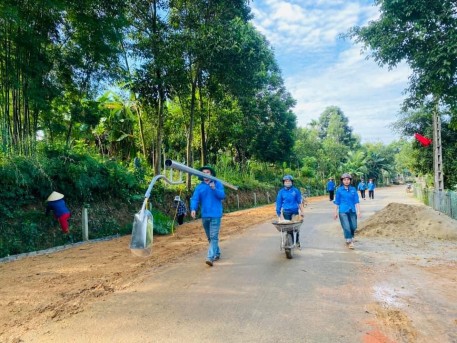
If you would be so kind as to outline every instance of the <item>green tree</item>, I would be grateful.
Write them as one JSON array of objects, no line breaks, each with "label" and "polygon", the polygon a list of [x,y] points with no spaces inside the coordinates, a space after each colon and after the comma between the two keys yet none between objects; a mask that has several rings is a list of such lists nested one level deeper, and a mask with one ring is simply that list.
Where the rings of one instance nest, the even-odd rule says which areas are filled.
[{"label": "green tree", "polygon": [[98,99],[98,103],[103,115],[100,119],[98,124],[92,131],[97,140],[100,153],[109,157],[116,157],[122,161],[133,159],[136,155],[135,128],[136,106],[136,102],[129,99],[124,99],[119,95],[110,91],[104,94]]},{"label": "green tree", "polygon": [[345,164],[340,167],[339,170],[340,174],[347,172],[352,175],[354,179],[360,179],[364,177],[368,173],[367,158],[365,151],[361,150],[351,151],[348,154],[348,158]]},{"label": "green tree", "polygon": [[57,82],[53,73],[54,69],[52,56],[58,52],[51,41],[57,39],[56,24],[60,16],[59,14],[61,3],[19,1],[5,0],[0,6],[0,40],[2,48],[0,52],[0,130],[3,151],[9,154],[30,154],[33,149],[40,113],[49,110],[51,100],[57,96],[59,92]]},{"label": "green tree", "polygon": [[408,90],[409,96],[405,102],[406,108],[418,108],[426,101],[428,96],[433,96],[432,101],[436,104],[442,102],[455,110],[457,105],[457,90],[456,86],[457,72],[457,61],[454,54],[457,49],[457,27],[456,6],[454,0],[433,1],[421,0],[414,1],[402,0],[378,0],[374,3],[380,6],[380,15],[379,19],[372,21],[365,27],[354,27],[349,31],[348,36],[363,44],[365,51],[381,65],[386,65],[391,69],[404,60],[413,69]]},{"label": "green tree", "polygon": [[398,177],[402,177],[405,181],[411,181],[413,177],[416,173],[415,166],[416,157],[415,155],[416,153],[411,142],[404,139],[402,139],[399,141],[393,142],[389,145],[396,151],[395,158],[395,166],[396,172]]},{"label": "green tree", "polygon": [[57,2],[51,2],[59,11],[60,16],[52,25],[52,30],[56,35],[55,40],[50,40],[55,53],[50,56],[54,67],[52,72],[57,76],[59,86],[64,92],[65,100],[70,106],[70,110],[65,114],[67,126],[66,142],[69,146],[73,136],[75,127],[79,128],[79,124],[84,122],[87,115],[85,111],[85,104],[95,97],[100,82],[108,78],[116,79],[119,74],[119,58],[121,51],[121,43],[123,39],[123,29],[127,24],[125,16],[125,2],[121,0],[88,0],[80,2],[70,2],[62,0]]},{"label": "green tree", "polygon": [[369,143],[364,145],[367,152],[366,163],[367,172],[367,177],[375,179],[377,183],[387,183],[392,179],[396,177],[395,166],[395,155],[397,151],[391,147],[387,147],[380,143]]},{"label": "green tree", "polygon": [[75,126],[91,116],[93,106],[86,106],[92,98],[91,93],[98,82],[103,78],[116,76],[118,45],[122,38],[122,29],[126,23],[123,16],[124,2],[119,0],[72,2],[62,0],[52,1],[17,1],[5,0],[0,7],[0,40],[4,48],[0,50],[0,130],[4,150],[21,154],[33,154],[37,129],[43,129],[45,136],[59,135],[65,128],[67,146],[69,143]]},{"label": "green tree", "polygon": [[[193,156],[194,130],[197,118],[201,121],[200,131],[201,135],[201,149],[203,153],[202,159],[205,163],[206,140],[203,94],[203,89],[207,86],[209,78],[213,74],[217,73],[215,66],[219,59],[224,60],[222,55],[225,50],[234,48],[232,42],[226,39],[231,36],[216,34],[225,28],[224,32],[231,33],[232,23],[237,21],[246,22],[249,14],[249,8],[246,1],[209,2],[200,0],[190,2],[178,0],[170,2],[170,10],[169,23],[173,30],[171,41],[174,48],[177,64],[181,71],[181,78],[177,78],[172,86],[176,93],[183,110],[188,116],[186,157],[187,165],[193,166]],[[190,177],[186,183],[190,188]]]},{"label": "green tree", "polygon": [[[166,102],[170,97],[170,77],[176,60],[172,53],[173,49],[170,43],[170,28],[167,22],[167,16],[169,9],[169,1],[158,0],[148,1],[133,0],[129,2],[128,15],[131,24],[128,34],[129,40],[125,47],[126,51],[130,53],[137,63],[134,70],[127,69],[130,87],[137,103],[136,112],[143,153],[146,159],[149,151],[151,156],[155,174],[160,174],[164,131],[166,116]],[[150,142],[147,147],[145,141]],[[128,55],[125,61],[128,62]]]},{"label": "green tree", "polygon": [[[254,157],[262,161],[274,161],[279,157],[280,161],[289,160],[294,139],[293,131],[296,126],[296,118],[291,110],[296,102],[286,90],[272,50],[265,38],[255,30],[251,24],[244,23],[239,20],[234,20],[232,29],[226,31],[231,34],[224,33],[231,48],[222,49],[221,59],[214,66],[214,71],[211,75],[211,95],[217,97],[216,88],[223,93],[229,93],[242,114],[231,139],[231,145],[235,151],[235,159],[245,165],[248,159]],[[220,85],[217,88],[212,85]]]},{"label": "green tree", "polygon": [[[398,132],[407,137],[413,137],[414,133],[419,133],[427,137],[432,137],[432,131],[433,131],[431,118],[433,109],[424,106],[416,110],[410,110],[401,112],[398,120],[394,123],[393,128]],[[442,112],[443,121],[441,127],[442,145],[447,147],[443,152],[443,157],[448,161],[444,165],[444,175],[445,183],[450,188],[454,188],[457,183],[457,162],[455,158],[457,151],[457,132],[451,126],[451,118],[449,112]],[[423,175],[433,175],[433,151],[430,147],[424,147],[414,139],[406,150],[411,154],[412,161],[408,160],[407,167],[412,173]]]},{"label": "green tree", "polygon": [[338,142],[350,148],[356,143],[356,139],[354,137],[352,133],[352,127],[349,126],[349,119],[344,114],[342,110],[338,107],[334,106],[331,106],[326,108],[322,114],[319,117],[317,124],[319,128],[319,137],[322,139],[329,138]]}]

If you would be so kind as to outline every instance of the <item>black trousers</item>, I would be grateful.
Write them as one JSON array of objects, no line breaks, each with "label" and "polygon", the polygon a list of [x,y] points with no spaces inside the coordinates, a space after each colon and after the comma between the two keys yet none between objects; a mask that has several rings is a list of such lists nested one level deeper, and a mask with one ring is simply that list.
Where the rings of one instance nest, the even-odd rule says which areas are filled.
[{"label": "black trousers", "polygon": [[334,200],[334,191],[332,190],[333,191],[329,191],[329,200],[332,201]]}]

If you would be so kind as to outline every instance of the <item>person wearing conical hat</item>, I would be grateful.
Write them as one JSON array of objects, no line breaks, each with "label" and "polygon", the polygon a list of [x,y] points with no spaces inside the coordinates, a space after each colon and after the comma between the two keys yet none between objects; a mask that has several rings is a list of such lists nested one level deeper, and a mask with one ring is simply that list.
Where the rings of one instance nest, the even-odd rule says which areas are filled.
[{"label": "person wearing conical hat", "polygon": [[179,225],[182,225],[184,221],[184,218],[187,213],[187,208],[184,202],[180,197],[181,196],[175,196],[174,201],[174,207],[176,210],[176,214],[177,220]]},{"label": "person wearing conical hat", "polygon": [[64,195],[55,191],[53,191],[49,196],[46,201],[47,201],[46,211],[46,215],[48,215],[50,211],[53,211],[55,217],[58,221],[64,234],[69,234],[69,225],[68,221],[71,216],[70,210],[67,207],[64,199]]}]

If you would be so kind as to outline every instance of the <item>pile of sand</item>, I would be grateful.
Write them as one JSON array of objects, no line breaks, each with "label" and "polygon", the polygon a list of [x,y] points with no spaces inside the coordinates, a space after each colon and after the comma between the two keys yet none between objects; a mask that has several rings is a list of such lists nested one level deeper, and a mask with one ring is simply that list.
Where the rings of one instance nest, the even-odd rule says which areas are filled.
[{"label": "pile of sand", "polygon": [[451,240],[457,240],[457,221],[424,205],[411,205],[396,203],[390,203],[384,208],[366,220],[360,223],[357,230],[360,236],[381,237],[412,238],[421,238]]}]

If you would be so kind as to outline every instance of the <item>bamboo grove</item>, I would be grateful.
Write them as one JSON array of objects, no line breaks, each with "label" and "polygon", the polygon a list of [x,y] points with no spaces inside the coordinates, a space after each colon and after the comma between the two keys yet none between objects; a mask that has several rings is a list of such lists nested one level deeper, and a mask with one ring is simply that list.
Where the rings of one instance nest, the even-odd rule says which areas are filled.
[{"label": "bamboo grove", "polygon": [[279,161],[291,151],[294,142],[290,133],[295,127],[296,118],[291,109],[295,102],[286,90],[272,50],[265,38],[253,28],[248,1],[158,0],[149,1],[93,0],[58,0],[54,1],[4,0],[0,5],[0,126],[2,155],[33,155],[37,144],[75,146],[123,161],[143,156],[158,172],[164,155],[184,161],[191,166],[196,158],[202,164],[215,159],[218,154],[227,154],[242,163],[252,156],[261,161]]}]

